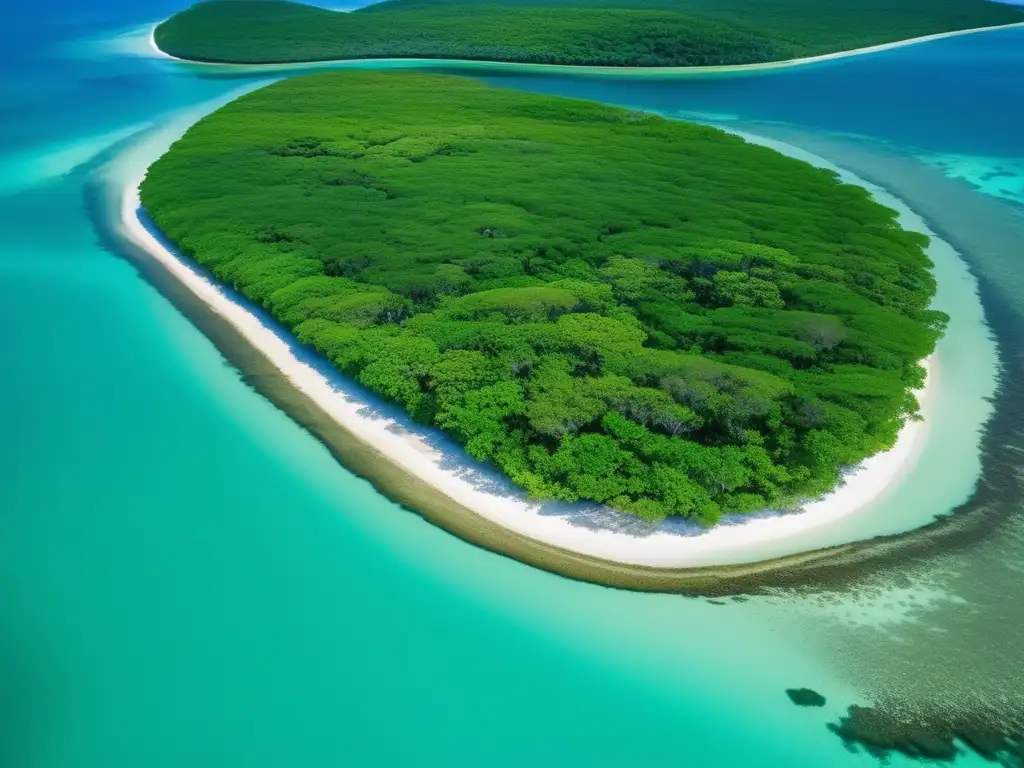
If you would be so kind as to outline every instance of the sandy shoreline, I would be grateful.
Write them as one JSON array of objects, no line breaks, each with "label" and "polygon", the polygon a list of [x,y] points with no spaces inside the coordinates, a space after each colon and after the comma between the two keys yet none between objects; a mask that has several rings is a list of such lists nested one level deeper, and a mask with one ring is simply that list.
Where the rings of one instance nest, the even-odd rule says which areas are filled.
[{"label": "sandy shoreline", "polygon": [[669,75],[673,76],[739,73],[752,73],[792,68],[881,52],[944,39],[1005,29],[1024,28],[1024,21],[1017,23],[944,32],[856,49],[802,58],[753,64],[705,66],[626,67],[612,66],[550,64],[469,60],[463,59],[403,58],[370,58],[252,64],[190,60],[174,56],[160,49],[155,40],[155,31],[161,22],[154,23],[148,35],[149,48],[156,57],[194,65],[268,71],[298,69],[345,64],[400,62],[409,66],[441,66],[452,65],[483,68],[508,67],[522,68],[532,72],[571,72],[575,74],[628,75]]},{"label": "sandy shoreline", "polygon": [[[413,424],[400,410],[382,403],[317,360],[274,325],[270,319],[206,277],[200,270],[176,256],[142,221],[138,195],[139,175],[124,187],[119,206],[119,225],[122,235],[155,259],[173,278],[229,324],[286,377],[290,385],[317,404],[331,420],[391,462],[405,474],[443,495],[461,508],[505,530],[556,549],[607,562],[658,569],[682,569],[753,563],[842,543],[829,539],[830,529],[874,505],[896,485],[918,457],[927,437],[927,415],[934,399],[939,362],[932,357],[926,389],[919,394],[926,421],[907,423],[892,450],[871,458],[849,475],[843,486],[825,498],[807,505],[803,512],[783,515],[746,516],[739,525],[732,519],[706,533],[683,521],[669,521],[654,530],[632,517],[590,506],[526,502],[518,491],[494,471],[468,459],[458,446],[436,431]],[[165,151],[173,136],[158,151]]]}]

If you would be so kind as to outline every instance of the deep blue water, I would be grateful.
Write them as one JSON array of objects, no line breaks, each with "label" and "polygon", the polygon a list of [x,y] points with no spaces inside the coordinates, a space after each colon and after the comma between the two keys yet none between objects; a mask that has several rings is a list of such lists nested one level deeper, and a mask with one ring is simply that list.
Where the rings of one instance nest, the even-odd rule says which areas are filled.
[{"label": "deep blue water", "polygon": [[1021,81],[1024,70],[1024,32],[1016,29],[958,38],[782,72],[685,80],[638,81],[612,78],[582,82],[578,78],[503,76],[489,78],[492,82],[554,93],[565,93],[619,103],[627,103],[672,113],[705,113],[751,121],[780,121],[814,129],[861,135],[927,151],[1015,156],[1024,156],[1024,104]]}]

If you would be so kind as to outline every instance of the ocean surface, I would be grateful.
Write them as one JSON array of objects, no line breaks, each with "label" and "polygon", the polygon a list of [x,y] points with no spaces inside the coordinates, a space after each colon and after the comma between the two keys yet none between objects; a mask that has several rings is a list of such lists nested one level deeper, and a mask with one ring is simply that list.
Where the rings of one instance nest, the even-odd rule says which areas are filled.
[{"label": "ocean surface", "polygon": [[[141,56],[148,24],[187,4],[42,0],[6,11],[0,44],[0,435],[0,765],[16,768],[398,765],[437,766],[872,766],[878,758],[846,746],[827,728],[852,704],[891,704],[911,713],[950,706],[981,713],[1015,707],[1024,688],[1024,651],[1017,640],[1024,604],[1014,468],[999,447],[1014,444],[1022,415],[1011,398],[1021,359],[1013,341],[1024,313],[1016,224],[1024,208],[1024,30],[997,32],[771,75],[664,80],[531,76],[515,71],[487,77],[506,86],[587,97],[778,135],[833,159],[868,164],[882,152],[906,165],[901,181],[951,188],[945,210],[937,203],[928,223],[977,205],[976,220],[999,222],[952,242],[965,258],[964,296],[974,296],[976,276],[991,328],[976,319],[967,333],[999,341],[1004,373],[977,497],[936,498],[931,481],[977,453],[973,445],[948,446],[892,511],[924,520],[940,514],[986,512],[994,522],[964,545],[883,564],[838,584],[725,601],[627,593],[564,580],[467,545],[383,498],[337,464],[315,440],[248,387],[239,373],[100,233],[104,173],[149,129],[256,80],[228,77]],[[795,708],[784,689],[811,687],[828,697],[824,708]],[[965,367],[968,381],[991,382],[996,372]],[[967,749],[957,764],[986,764]],[[915,762],[896,754],[891,766]]]}]

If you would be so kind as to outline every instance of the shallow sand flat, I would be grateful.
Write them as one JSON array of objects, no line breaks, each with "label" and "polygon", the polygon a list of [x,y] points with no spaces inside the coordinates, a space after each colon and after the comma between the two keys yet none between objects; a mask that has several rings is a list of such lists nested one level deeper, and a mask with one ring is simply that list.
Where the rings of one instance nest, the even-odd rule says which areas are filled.
[{"label": "shallow sand flat", "polygon": [[[848,521],[874,506],[899,485],[921,453],[927,432],[924,422],[909,422],[893,450],[872,458],[850,475],[846,484],[828,497],[808,505],[804,512],[785,515],[766,514],[732,519],[706,533],[683,521],[669,521],[655,529],[629,516],[593,507],[527,501],[500,476],[468,459],[458,447],[435,431],[414,425],[402,414],[342,378],[289,339],[270,320],[218,286],[191,265],[180,260],[140,221],[137,188],[143,168],[156,159],[193,120],[188,118],[154,137],[136,157],[119,206],[123,235],[153,256],[187,288],[226,320],[285,375],[293,386],[317,403],[334,420],[402,469],[477,515],[508,530],[559,549],[609,561],[660,568],[681,568],[753,562],[849,542],[891,531],[891,519],[880,529],[850,526]],[[941,391],[942,345],[932,363],[924,406],[925,416],[938,406],[933,401]],[[776,146],[804,156],[798,149]],[[904,219],[914,215],[904,209]]]}]

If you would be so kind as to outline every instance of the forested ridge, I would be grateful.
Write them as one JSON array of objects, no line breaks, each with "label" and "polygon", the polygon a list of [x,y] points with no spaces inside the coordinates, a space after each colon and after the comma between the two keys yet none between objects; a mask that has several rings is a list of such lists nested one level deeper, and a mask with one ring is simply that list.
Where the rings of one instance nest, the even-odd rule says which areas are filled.
[{"label": "forested ridge", "polygon": [[160,49],[181,58],[214,62],[267,63],[369,58],[439,58],[579,65],[645,66],[699,66],[762,63],[853,49],[952,30],[1024,21],[1024,11],[984,0],[649,0],[392,0],[347,13],[278,0],[207,0],[177,14],[156,27],[155,39]]},{"label": "forested ridge", "polygon": [[892,445],[903,422],[917,412],[912,390],[924,381],[919,361],[932,352],[946,316],[927,309],[935,289],[923,236],[900,229],[893,213],[834,175],[711,128],[583,101],[497,89],[464,78],[398,73],[336,72],[284,80],[241,98],[203,119],[152,166],[141,188],[143,205],[161,231],[212,274],[261,305],[344,373],[460,441],[475,458],[492,463],[536,498],[598,501],[652,520],[679,514],[711,525],[724,512],[790,505],[834,488],[842,469]]}]

